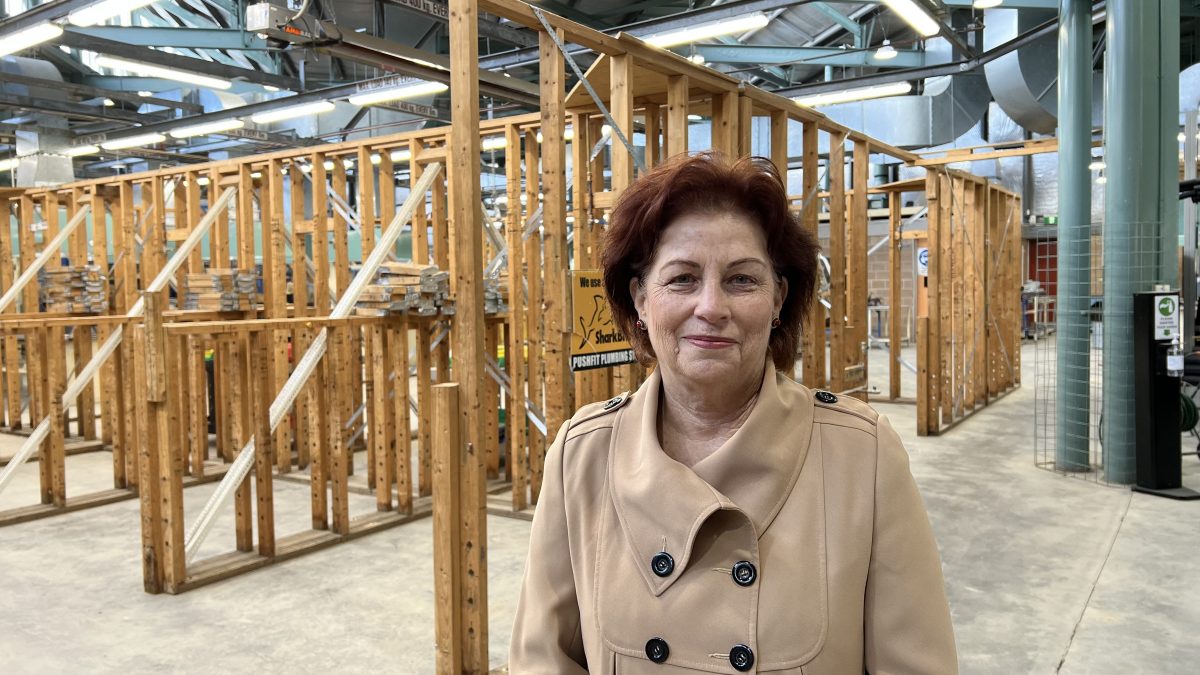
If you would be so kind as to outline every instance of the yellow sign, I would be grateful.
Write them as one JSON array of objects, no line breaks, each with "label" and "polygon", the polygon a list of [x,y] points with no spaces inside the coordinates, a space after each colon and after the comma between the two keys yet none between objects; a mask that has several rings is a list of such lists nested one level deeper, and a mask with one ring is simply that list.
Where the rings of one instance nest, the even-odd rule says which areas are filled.
[{"label": "yellow sign", "polygon": [[604,290],[601,272],[597,270],[576,270],[569,273],[572,292],[572,318],[571,371],[578,371],[636,362],[632,348],[613,320]]}]

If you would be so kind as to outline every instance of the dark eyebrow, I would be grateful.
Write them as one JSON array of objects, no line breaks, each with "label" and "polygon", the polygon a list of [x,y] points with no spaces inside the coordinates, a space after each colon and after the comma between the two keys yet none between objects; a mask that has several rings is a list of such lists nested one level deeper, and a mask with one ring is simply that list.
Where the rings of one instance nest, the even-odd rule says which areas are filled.
[{"label": "dark eyebrow", "polygon": [[[770,267],[766,262],[758,258],[749,257],[736,260],[731,262],[727,267],[735,267],[744,264],[757,264],[764,267]],[[679,265],[691,268],[697,268],[701,266],[699,263],[684,259],[673,259],[666,261],[663,265],[664,268],[671,265]]]},{"label": "dark eyebrow", "polygon": [[742,264],[751,263],[755,263],[764,267],[770,267],[767,263],[760,259],[756,258],[743,258],[734,261],[730,263],[729,267],[734,267]]}]

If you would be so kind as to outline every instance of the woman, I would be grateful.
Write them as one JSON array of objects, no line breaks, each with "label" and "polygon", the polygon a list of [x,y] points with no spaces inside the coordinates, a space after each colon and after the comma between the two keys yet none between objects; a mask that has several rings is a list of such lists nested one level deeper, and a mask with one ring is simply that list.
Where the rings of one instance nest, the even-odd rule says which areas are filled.
[{"label": "woman", "polygon": [[858,400],[808,390],[791,379],[801,328],[814,297],[818,245],[790,216],[783,183],[771,162],[755,157],[729,163],[718,155],[680,156],[656,168],[626,190],[611,217],[602,264],[611,311],[643,362],[657,366],[637,392],[583,407],[560,431],[548,455],[511,646],[510,671],[516,675],[548,673],[772,672],[801,673],[955,673],[956,655],[936,545],[901,442],[886,420]]}]

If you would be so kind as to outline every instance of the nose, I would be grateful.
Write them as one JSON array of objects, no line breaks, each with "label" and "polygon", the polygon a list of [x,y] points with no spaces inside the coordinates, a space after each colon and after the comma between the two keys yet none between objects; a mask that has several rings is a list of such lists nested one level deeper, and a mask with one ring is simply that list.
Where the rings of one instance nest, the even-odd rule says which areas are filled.
[{"label": "nose", "polygon": [[704,281],[699,294],[694,314],[709,323],[718,324],[728,320],[730,316],[729,298],[719,279],[706,278]]}]

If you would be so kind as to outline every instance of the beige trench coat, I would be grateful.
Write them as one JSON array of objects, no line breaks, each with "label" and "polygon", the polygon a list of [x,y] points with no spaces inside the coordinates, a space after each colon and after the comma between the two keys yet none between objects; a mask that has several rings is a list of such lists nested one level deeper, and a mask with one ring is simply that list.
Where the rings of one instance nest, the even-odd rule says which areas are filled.
[{"label": "beige trench coat", "polygon": [[779,374],[768,363],[758,401],[743,426],[719,449],[690,469],[666,456],[657,440],[656,421],[661,380],[656,371],[635,394],[583,407],[559,433],[548,455],[511,645],[510,670],[515,675],[591,673],[613,674],[708,672],[761,672],[817,674],[956,673],[956,651],[936,544],[901,441],[888,422],[860,401],[812,391]]}]

